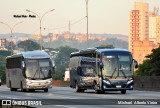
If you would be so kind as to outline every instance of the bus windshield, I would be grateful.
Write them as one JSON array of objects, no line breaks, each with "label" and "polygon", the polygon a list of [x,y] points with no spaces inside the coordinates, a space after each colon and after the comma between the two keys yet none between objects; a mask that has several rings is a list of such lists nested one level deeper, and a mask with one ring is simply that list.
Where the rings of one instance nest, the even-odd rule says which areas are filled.
[{"label": "bus windshield", "polygon": [[104,67],[103,66],[102,73],[104,77],[106,77],[104,76],[112,78],[113,77],[117,78],[118,77],[126,77],[124,78],[131,76],[133,76],[132,63],[131,55],[127,54],[123,55],[125,54],[103,54],[102,59]]},{"label": "bus windshield", "polygon": [[27,78],[32,79],[42,79],[51,78],[51,68],[50,59],[27,59],[26,62],[26,72],[25,73]]}]

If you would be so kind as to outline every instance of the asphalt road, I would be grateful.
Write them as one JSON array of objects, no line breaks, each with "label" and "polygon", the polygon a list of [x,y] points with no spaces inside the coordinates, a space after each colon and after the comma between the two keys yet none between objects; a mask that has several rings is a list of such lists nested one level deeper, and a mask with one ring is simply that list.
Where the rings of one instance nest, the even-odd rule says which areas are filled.
[{"label": "asphalt road", "polygon": [[[107,92],[104,94],[95,94],[94,90],[86,90],[85,93],[76,93],[75,90],[68,87],[54,87],[48,90],[50,91],[46,92],[45,92],[41,90],[38,90],[34,92],[21,92],[21,90],[11,92],[9,88],[8,89],[5,85],[1,85],[3,86],[0,86],[0,100],[11,100],[17,102],[17,101],[26,102],[30,101],[35,102],[34,105],[28,105],[32,107],[45,108],[92,108],[125,108],[135,108],[135,106],[137,107],[150,108],[160,108],[160,105],[156,105],[156,101],[158,104],[160,101],[160,92],[148,91],[139,91],[135,90],[129,91],[128,90],[126,94],[120,94],[122,93],[116,91],[112,92]],[[153,103],[149,104],[148,103],[149,101]],[[6,107],[4,104],[2,107]],[[132,104],[132,105],[129,103],[130,101]],[[42,106],[40,105],[41,103],[42,105]],[[127,102],[128,104],[125,103]],[[136,102],[137,104],[134,103]]]}]

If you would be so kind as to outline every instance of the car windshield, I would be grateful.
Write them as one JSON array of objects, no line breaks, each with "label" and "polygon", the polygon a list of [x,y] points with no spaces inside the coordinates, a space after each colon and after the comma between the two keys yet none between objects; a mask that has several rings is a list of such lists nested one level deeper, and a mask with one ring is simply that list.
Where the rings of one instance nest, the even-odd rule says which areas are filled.
[{"label": "car windshield", "polygon": [[34,79],[41,79],[50,78],[51,76],[51,70],[50,59],[29,59],[27,60],[26,61],[26,72],[25,73],[27,78]]},{"label": "car windshield", "polygon": [[103,76],[112,77],[110,78],[115,77],[115,78],[119,77],[124,77],[126,78],[128,76],[132,76],[133,74],[132,67],[131,63],[132,65],[132,61],[130,55],[120,55],[116,54],[112,55],[111,54],[107,55],[103,55],[102,58],[103,63],[104,67],[102,70],[102,72]]}]

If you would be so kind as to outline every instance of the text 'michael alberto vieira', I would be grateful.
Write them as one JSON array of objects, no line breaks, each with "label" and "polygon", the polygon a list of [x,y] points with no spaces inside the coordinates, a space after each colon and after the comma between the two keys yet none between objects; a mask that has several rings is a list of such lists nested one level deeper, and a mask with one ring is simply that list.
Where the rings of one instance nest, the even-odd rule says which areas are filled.
[{"label": "text 'michael alberto vieira'", "polygon": [[133,100],[125,101],[127,100],[122,101],[124,100],[120,100],[119,102],[118,100],[118,104],[125,105],[155,105],[159,104],[155,101],[151,101],[147,100],[145,101]]}]

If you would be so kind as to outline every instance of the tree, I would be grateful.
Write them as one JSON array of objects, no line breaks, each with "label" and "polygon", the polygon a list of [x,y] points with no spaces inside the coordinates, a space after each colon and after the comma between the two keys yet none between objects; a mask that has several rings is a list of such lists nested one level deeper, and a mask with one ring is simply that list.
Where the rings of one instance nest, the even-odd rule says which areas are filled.
[{"label": "tree", "polygon": [[146,56],[147,59],[143,61],[143,63],[139,65],[139,67],[137,71],[136,72],[137,75],[144,76],[160,76],[160,47],[156,49],[153,49],[151,54]]},{"label": "tree", "polygon": [[12,49],[15,49],[16,48],[16,44],[15,46],[14,42],[8,42],[7,40],[7,45],[6,46],[8,50],[11,50],[11,43],[12,45]]},{"label": "tree", "polygon": [[6,57],[11,55],[11,52],[9,51],[0,51],[0,76],[2,80],[2,82],[5,82],[6,78],[5,73],[5,67],[6,61]]},{"label": "tree", "polygon": [[69,63],[70,55],[72,52],[77,52],[78,50],[79,49],[72,48],[68,46],[63,46],[58,48],[55,50],[59,51],[59,52],[56,58],[55,58],[56,72],[55,76],[54,77],[55,80],[62,80],[63,78],[63,74],[64,76],[65,69],[69,67]]},{"label": "tree", "polygon": [[113,48],[115,47],[111,44],[102,44],[98,47],[105,48]]},{"label": "tree", "polygon": [[0,55],[3,56],[10,56],[11,55],[11,51],[0,50]]},{"label": "tree", "polygon": [[24,50],[24,51],[28,51],[39,50],[40,49],[40,45],[37,43],[31,40],[27,40],[25,41],[21,41],[18,43],[18,47],[21,48],[25,49]]}]

